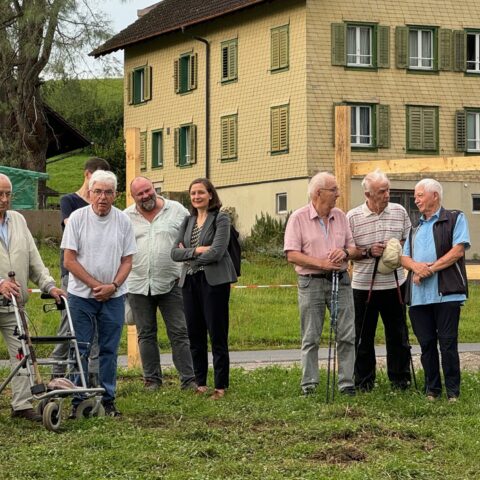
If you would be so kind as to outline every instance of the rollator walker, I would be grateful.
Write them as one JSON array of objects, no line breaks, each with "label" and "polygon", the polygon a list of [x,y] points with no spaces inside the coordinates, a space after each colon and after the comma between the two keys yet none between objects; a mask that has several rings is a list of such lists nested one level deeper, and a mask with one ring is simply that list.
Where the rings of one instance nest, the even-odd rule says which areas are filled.
[{"label": "rollator walker", "polygon": [[[69,329],[69,334],[64,336],[30,336],[27,318],[23,303],[13,296],[7,303],[13,307],[17,324],[14,334],[18,337],[21,343],[17,356],[19,362],[0,386],[0,394],[17,374],[26,375],[29,379],[31,394],[31,400],[38,400],[37,411],[42,417],[43,424],[47,430],[58,431],[62,420],[62,412],[65,398],[79,394],[83,399],[75,411],[75,418],[84,418],[106,415],[101,400],[105,390],[101,388],[88,388],[85,377],[80,354],[67,299],[62,296],[60,304],[54,303],[45,304],[43,308],[44,312],[55,311],[66,311]],[[66,360],[59,360],[49,359],[41,360],[37,358],[34,345],[39,344],[53,344],[68,343],[70,355]],[[60,365],[66,366],[65,378],[53,378],[49,383],[45,383],[41,375],[40,366],[53,366]],[[74,377],[78,378],[80,386],[76,386],[70,379]],[[42,294],[41,299],[53,299],[49,294]],[[15,272],[9,272],[9,277],[14,280]]]}]

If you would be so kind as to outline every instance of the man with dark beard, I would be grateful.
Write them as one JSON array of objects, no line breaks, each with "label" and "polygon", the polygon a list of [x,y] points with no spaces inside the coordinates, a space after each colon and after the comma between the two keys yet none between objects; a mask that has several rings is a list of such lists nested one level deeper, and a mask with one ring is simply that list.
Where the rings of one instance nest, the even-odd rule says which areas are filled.
[{"label": "man with dark beard", "polygon": [[156,313],[158,307],[166,326],[167,334],[171,343],[173,362],[180,376],[182,389],[196,389],[195,379],[184,313],[181,289],[177,285],[182,265],[170,259],[170,253],[180,227],[188,212],[180,203],[157,196],[152,183],[149,179],[140,176],[135,178],[130,185],[131,194],[135,203],[125,210],[133,225],[138,250],[133,259],[133,267],[128,279],[128,298],[132,311],[133,319],[137,327],[139,348],[143,368],[145,389],[154,391],[162,385],[162,374],[157,336],[157,324]]}]

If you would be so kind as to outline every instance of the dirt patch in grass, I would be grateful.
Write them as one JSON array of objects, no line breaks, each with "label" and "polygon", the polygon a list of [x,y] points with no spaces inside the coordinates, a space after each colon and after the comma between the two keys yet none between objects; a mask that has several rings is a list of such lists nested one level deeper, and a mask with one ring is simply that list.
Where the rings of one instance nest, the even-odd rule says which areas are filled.
[{"label": "dirt patch in grass", "polygon": [[355,462],[362,462],[367,459],[367,455],[355,446],[347,443],[340,445],[333,445],[333,446],[324,448],[310,455],[310,459],[314,461],[325,463],[338,465],[341,464],[349,464]]},{"label": "dirt patch in grass", "polygon": [[385,427],[373,425],[366,425],[357,430],[349,429],[341,431],[332,432],[326,441],[335,442],[349,440],[359,440],[367,442],[370,442],[379,438],[395,438],[404,441],[428,440],[426,439],[422,438],[414,432],[410,431],[402,431],[391,429]]}]

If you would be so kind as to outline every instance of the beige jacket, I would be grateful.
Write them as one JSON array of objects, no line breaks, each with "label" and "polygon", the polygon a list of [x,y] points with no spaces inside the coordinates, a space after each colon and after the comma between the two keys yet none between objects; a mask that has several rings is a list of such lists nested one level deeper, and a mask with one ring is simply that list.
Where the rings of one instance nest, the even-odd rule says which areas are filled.
[{"label": "beige jacket", "polygon": [[48,292],[51,287],[55,285],[55,281],[44,264],[41,258],[32,236],[29,230],[25,219],[20,213],[13,211],[8,211],[9,218],[8,223],[8,234],[9,246],[8,251],[2,241],[0,241],[0,279],[8,279],[8,273],[14,270],[16,280],[21,285],[22,301],[26,302],[28,298],[28,280],[33,281],[43,292]]}]

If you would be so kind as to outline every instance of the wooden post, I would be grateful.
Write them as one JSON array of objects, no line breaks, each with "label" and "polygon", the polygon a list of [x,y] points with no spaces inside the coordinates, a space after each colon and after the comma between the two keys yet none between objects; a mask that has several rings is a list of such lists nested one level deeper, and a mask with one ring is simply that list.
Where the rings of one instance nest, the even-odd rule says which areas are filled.
[{"label": "wooden post", "polygon": [[[126,202],[127,206],[133,203],[133,200],[130,193],[130,184],[133,179],[140,174],[140,128],[127,128],[125,131],[126,153]],[[141,366],[138,346],[137,333],[135,325],[127,325],[127,364],[128,368],[133,368]]]},{"label": "wooden post", "polygon": [[350,209],[351,189],[351,152],[350,129],[350,106],[335,106],[335,175],[340,191],[340,196],[337,202],[337,207],[346,212]]}]

